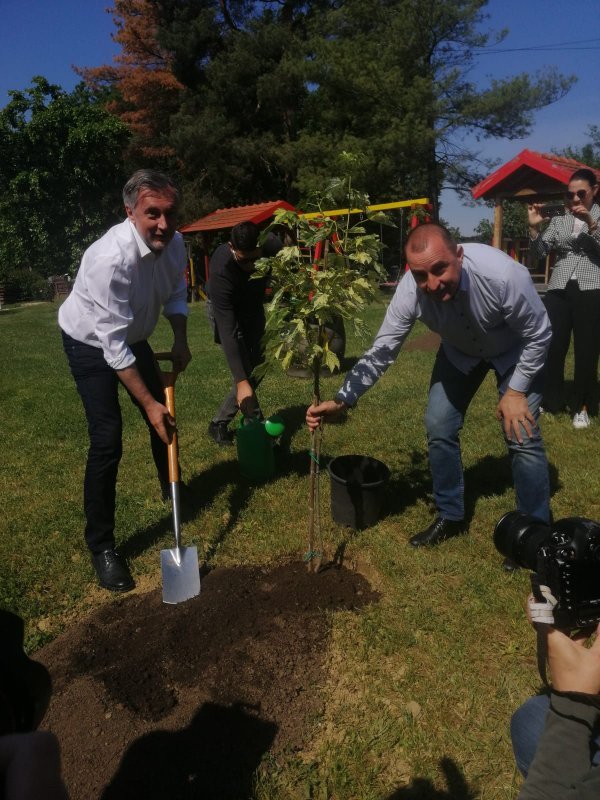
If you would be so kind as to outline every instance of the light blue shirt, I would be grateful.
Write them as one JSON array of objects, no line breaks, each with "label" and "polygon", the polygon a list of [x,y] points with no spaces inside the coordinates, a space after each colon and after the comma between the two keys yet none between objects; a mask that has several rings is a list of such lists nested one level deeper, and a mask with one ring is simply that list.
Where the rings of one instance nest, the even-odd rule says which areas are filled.
[{"label": "light blue shirt", "polygon": [[346,376],[342,387],[336,397],[351,406],[374,384],[395,360],[415,321],[419,319],[440,336],[446,356],[459,371],[467,374],[484,359],[502,376],[515,367],[508,387],[521,392],[527,392],[535,376],[544,364],[551,337],[551,326],[543,304],[537,293],[527,269],[498,249],[482,244],[465,244],[459,287],[452,300],[442,302],[434,299],[418,288],[412,274],[407,272],[398,286],[373,344]]}]

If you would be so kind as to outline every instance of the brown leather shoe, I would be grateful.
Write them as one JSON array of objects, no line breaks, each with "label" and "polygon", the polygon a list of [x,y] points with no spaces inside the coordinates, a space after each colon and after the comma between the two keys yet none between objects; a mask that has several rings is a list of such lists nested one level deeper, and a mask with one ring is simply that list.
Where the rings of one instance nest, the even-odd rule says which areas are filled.
[{"label": "brown leather shoe", "polygon": [[429,527],[409,539],[409,544],[415,548],[425,546],[433,546],[464,532],[464,522],[448,520],[439,516]]}]

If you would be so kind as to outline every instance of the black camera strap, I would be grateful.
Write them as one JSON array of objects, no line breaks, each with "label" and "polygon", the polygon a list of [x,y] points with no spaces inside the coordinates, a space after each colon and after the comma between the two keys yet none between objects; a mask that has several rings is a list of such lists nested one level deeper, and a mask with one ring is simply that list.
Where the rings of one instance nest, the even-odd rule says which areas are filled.
[{"label": "black camera strap", "polygon": [[547,643],[546,634],[544,630],[545,623],[535,623],[537,647],[536,645],[538,672],[543,683],[547,688],[551,688],[547,678]]}]

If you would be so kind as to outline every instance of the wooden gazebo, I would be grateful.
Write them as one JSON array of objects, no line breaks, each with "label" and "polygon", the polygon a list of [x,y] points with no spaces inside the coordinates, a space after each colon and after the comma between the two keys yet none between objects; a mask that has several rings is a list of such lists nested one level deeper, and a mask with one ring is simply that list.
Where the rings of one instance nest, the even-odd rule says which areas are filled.
[{"label": "wooden gazebo", "polygon": [[[553,154],[539,153],[525,149],[470,190],[475,199],[493,200],[495,203],[493,245],[501,248],[502,240],[503,214],[502,200],[521,200],[527,202],[561,200],[572,173],[579,168],[591,168],[575,160]],[[593,170],[596,174],[600,181],[600,170]]]}]

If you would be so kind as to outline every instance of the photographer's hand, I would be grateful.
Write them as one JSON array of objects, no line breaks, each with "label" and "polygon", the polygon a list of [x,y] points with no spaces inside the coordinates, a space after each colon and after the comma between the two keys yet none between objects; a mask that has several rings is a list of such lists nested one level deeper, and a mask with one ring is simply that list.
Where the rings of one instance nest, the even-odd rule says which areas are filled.
[{"label": "photographer's hand", "polygon": [[595,632],[596,639],[591,646],[587,648],[586,644],[590,638],[589,631],[578,633],[572,636],[551,626],[544,626],[546,635],[548,662],[551,675],[553,688],[561,692],[575,692],[593,695],[600,694],[600,624]]}]

